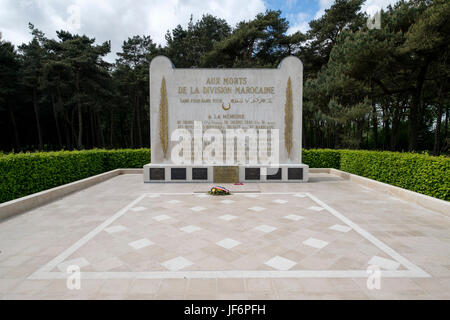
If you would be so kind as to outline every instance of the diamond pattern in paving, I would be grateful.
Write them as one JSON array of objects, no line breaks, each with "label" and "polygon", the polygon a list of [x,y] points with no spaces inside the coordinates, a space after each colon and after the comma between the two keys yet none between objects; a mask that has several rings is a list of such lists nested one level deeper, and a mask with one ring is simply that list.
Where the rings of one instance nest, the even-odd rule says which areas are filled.
[{"label": "diamond pattern in paving", "polygon": [[242,194],[235,194],[226,198],[209,196],[205,197],[192,194],[159,194],[158,197],[145,196],[133,208],[145,207],[145,210],[129,210],[105,229],[113,232],[99,232],[65,260],[84,259],[90,263],[83,263],[83,271],[114,272],[126,271],[131,272],[172,271],[207,271],[342,270],[366,270],[369,264],[379,263],[382,268],[390,270],[401,270],[405,267],[400,265],[389,256],[308,197],[301,194],[278,195],[274,194],[260,194],[255,198]]}]

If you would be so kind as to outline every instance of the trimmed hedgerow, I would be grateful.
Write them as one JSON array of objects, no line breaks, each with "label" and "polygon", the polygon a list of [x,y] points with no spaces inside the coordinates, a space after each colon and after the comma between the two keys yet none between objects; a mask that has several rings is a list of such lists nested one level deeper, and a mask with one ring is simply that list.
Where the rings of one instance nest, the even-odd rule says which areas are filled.
[{"label": "trimmed hedgerow", "polygon": [[302,162],[312,168],[332,168],[339,169],[340,165],[340,150],[326,149],[308,149],[310,150],[302,149]]},{"label": "trimmed hedgerow", "polygon": [[[141,168],[150,161],[150,149],[129,149],[107,150],[96,149],[92,150],[7,154],[0,155],[0,202],[4,202],[71,182],[118,168]],[[435,157],[422,154],[370,151],[352,150],[311,149],[303,151],[302,162],[313,168],[334,168],[442,199],[450,201],[450,159],[446,157]]]},{"label": "trimmed hedgerow", "polygon": [[340,166],[340,170],[358,175],[427,195],[446,200],[450,200],[450,159],[444,156],[436,157],[423,154],[380,151],[340,150],[341,155]]},{"label": "trimmed hedgerow", "polygon": [[150,153],[149,149],[123,150],[95,150],[26,153],[10,154],[0,157],[0,202],[4,202],[85,178],[111,170],[118,168],[142,168],[143,165],[150,162]]},{"label": "trimmed hedgerow", "polygon": [[150,163],[150,149],[146,149],[124,149],[108,150],[104,150],[105,154],[104,163],[104,170],[108,171],[119,168],[142,168],[146,164]]}]

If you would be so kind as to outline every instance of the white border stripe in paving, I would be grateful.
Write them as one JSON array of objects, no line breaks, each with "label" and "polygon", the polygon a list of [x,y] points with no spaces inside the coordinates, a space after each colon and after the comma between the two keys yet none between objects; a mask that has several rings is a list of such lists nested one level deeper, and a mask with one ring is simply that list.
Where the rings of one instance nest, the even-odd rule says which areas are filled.
[{"label": "white border stripe in paving", "polygon": [[121,225],[115,225],[117,226],[112,226],[104,229],[104,231],[110,234],[111,234],[123,231],[127,229],[127,228]]},{"label": "white border stripe in paving", "polygon": [[368,265],[378,266],[379,267],[386,270],[395,270],[399,268],[400,264],[396,261],[384,258],[377,256],[373,256],[369,262],[368,261]]},{"label": "white border stripe in paving", "polygon": [[339,219],[350,227],[385,253],[390,256],[415,274],[419,277],[430,277],[430,275],[419,267],[408,260],[399,254],[394,250],[390,247],[385,244],[368,232],[340,213],[336,210],[330,207],[320,200],[314,196],[307,192],[308,197],[319,205],[325,209],[330,213]]},{"label": "white border stripe in paving", "polygon": [[134,207],[136,208],[131,208],[130,210],[135,212],[142,211],[146,209],[145,207]]},{"label": "white border stripe in paving", "polygon": [[316,206],[312,206],[307,209],[309,209],[315,211],[320,211],[325,210],[323,209],[325,208]]},{"label": "white border stripe in paving", "polygon": [[208,195],[203,193],[199,194],[195,196],[199,198],[204,198],[208,197]]},{"label": "white border stripe in paving", "polygon": [[62,272],[66,273],[67,271],[67,267],[75,265],[81,269],[86,266],[90,265],[90,264],[85,258],[81,257],[80,258],[76,258],[71,260],[65,261],[62,263],[58,264],[57,268]]},{"label": "white border stripe in paving", "polygon": [[297,193],[297,194],[292,195],[295,197],[301,198],[305,198],[307,196],[304,194]]},{"label": "white border stripe in paving", "polygon": [[225,200],[220,201],[221,203],[226,204],[230,204],[236,202],[234,201],[229,199],[225,199]]},{"label": "white border stripe in paving", "polygon": [[111,224],[116,220],[126,213],[129,209],[133,207],[143,199],[148,194],[143,194],[126,206],[113,215],[91,231],[59,255],[53,259],[38,270],[34,273],[46,272],[51,270],[57,265],[61,263],[68,257],[81,247]]},{"label": "white border stripe in paving", "polygon": [[[223,270],[219,271],[162,271],[140,272],[83,272],[83,279],[184,279],[194,279],[219,278],[223,279],[236,278],[332,278],[360,278],[367,279],[368,275],[367,270],[299,270],[277,271],[245,270],[240,271],[238,270]],[[380,270],[380,276],[383,278],[426,278],[430,275],[419,274],[410,270],[404,270],[388,271]],[[59,272],[40,272],[32,275],[28,279],[67,279],[67,273]]]},{"label": "white border stripe in paving", "polygon": [[[203,278],[315,278],[368,278],[367,270],[299,270],[277,271],[245,270],[234,270],[226,271],[222,270],[220,271],[168,271],[136,272],[83,272],[83,279],[179,279],[188,278],[192,279]],[[314,196],[309,193],[304,194],[324,209],[350,227],[364,238],[373,244],[386,254],[408,269],[406,270],[381,270],[380,275],[384,278],[427,278],[432,276],[399,254],[394,250],[360,227],[352,221]],[[63,272],[49,272],[54,268],[61,263],[90,240],[123,215],[137,204],[145,197],[151,197],[152,193],[147,193],[142,195],[123,208],[106,220],[49,262],[33,273],[28,279],[67,279],[67,273]],[[299,193],[286,192],[272,193],[258,193],[254,195],[295,195]],[[158,198],[161,195],[176,195],[191,196],[196,194],[192,193],[173,193],[157,194]],[[233,196],[243,195],[238,193]],[[247,196],[250,194],[243,194]]]}]

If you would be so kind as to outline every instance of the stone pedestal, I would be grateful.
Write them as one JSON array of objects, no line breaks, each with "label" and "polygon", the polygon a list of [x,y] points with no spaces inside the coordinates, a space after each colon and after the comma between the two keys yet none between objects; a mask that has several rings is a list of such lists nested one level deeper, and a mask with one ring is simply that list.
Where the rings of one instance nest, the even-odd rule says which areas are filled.
[{"label": "stone pedestal", "polygon": [[184,182],[233,183],[240,182],[244,183],[259,182],[269,183],[284,182],[308,182],[308,177],[309,167],[304,164],[281,164],[275,167],[249,165],[241,166],[190,166],[163,164],[150,164],[144,165],[144,182],[149,183],[174,182]]}]

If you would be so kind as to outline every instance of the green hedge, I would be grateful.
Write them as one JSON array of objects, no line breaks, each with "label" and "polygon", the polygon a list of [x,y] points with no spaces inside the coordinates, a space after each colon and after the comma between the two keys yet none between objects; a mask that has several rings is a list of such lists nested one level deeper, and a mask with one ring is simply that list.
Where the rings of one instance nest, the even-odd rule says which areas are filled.
[{"label": "green hedge", "polygon": [[118,168],[142,168],[143,165],[150,162],[150,153],[149,149],[121,150],[95,150],[27,153],[10,154],[0,157],[0,202],[4,202],[78,180],[104,172]]},{"label": "green hedge", "polygon": [[312,168],[331,168],[340,169],[340,150],[326,149],[308,149],[310,150],[302,149],[302,162]]},{"label": "green hedge", "polygon": [[341,150],[340,170],[372,179],[445,200],[450,200],[450,159],[444,156],[436,157],[423,154],[378,151]]},{"label": "green hedge", "polygon": [[[108,150],[95,149],[84,151],[71,151],[7,154],[0,154],[0,202],[7,201],[88,177],[118,168],[141,168],[150,161],[150,149],[130,149]],[[302,162],[313,168],[334,168],[428,195],[450,201],[450,159],[446,157],[435,157],[421,154],[351,150],[311,149],[303,151]]]}]

